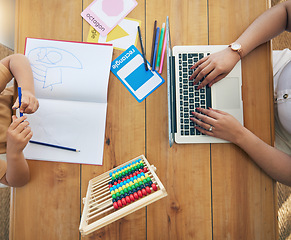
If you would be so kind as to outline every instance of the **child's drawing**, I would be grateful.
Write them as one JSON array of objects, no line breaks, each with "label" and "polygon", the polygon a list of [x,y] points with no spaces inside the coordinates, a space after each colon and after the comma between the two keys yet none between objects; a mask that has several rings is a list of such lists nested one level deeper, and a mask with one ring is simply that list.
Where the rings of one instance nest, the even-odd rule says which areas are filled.
[{"label": "child's drawing", "polygon": [[82,64],[77,57],[73,54],[65,50],[53,47],[40,47],[33,49],[29,52],[27,56],[31,64],[34,79],[38,81],[43,82],[43,88],[51,87],[51,90],[53,90],[53,85],[62,84],[62,71],[67,68],[74,69],[83,69]]}]

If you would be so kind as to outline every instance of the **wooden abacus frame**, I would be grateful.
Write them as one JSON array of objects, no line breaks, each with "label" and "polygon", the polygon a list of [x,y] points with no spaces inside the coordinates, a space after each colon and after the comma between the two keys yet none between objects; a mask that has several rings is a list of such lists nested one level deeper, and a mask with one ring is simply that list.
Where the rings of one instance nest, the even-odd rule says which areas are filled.
[{"label": "wooden abacus frame", "polygon": [[[168,195],[163,185],[155,173],[156,168],[153,165],[151,166],[143,154],[101,175],[90,180],[89,182],[86,196],[83,200],[84,206],[81,220],[79,230],[83,236],[91,233],[119,219],[144,207]],[[153,183],[155,183],[158,189],[155,191],[119,209],[114,209],[112,201],[112,197],[109,188],[109,184],[108,184],[111,180],[109,173],[135,161],[139,159],[143,161],[147,169],[148,169],[148,173]]]}]

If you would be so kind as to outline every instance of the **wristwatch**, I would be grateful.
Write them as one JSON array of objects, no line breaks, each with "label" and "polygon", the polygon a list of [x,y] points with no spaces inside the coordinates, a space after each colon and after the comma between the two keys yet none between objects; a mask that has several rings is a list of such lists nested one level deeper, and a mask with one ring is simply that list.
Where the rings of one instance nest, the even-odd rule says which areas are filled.
[{"label": "wristwatch", "polygon": [[242,58],[242,51],[241,44],[236,42],[232,43],[228,46],[228,47],[232,48],[231,49],[239,54],[240,58]]}]

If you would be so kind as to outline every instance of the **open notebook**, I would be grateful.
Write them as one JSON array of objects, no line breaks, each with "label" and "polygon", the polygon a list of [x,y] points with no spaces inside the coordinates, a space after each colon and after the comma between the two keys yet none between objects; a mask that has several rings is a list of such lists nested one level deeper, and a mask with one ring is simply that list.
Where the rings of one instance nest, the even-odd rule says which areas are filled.
[{"label": "open notebook", "polygon": [[33,136],[31,140],[78,149],[81,151],[76,152],[44,146],[29,143],[24,151],[25,157],[29,159],[64,162],[102,165],[106,118],[107,102],[107,92],[110,69],[113,49],[112,45],[61,41],[40,39],[27,38],[26,43],[25,54],[30,61],[33,72],[36,96],[38,98],[40,106],[36,113],[27,115],[31,127],[33,132]]}]

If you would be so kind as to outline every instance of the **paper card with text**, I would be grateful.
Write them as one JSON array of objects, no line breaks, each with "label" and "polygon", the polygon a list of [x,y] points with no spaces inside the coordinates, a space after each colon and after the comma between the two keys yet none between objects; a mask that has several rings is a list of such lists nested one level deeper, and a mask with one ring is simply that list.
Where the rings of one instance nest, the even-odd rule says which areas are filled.
[{"label": "paper card with text", "polygon": [[110,33],[105,36],[101,36],[99,32],[91,26],[90,27],[89,34],[88,32],[87,42],[98,43],[106,43],[113,44],[114,49],[116,49],[124,51],[130,47],[131,45],[135,45],[136,46],[138,38],[137,29],[137,27],[141,25],[141,21],[136,19],[126,18],[124,18]]},{"label": "paper card with text", "polygon": [[103,36],[107,35],[120,21],[124,18],[137,6],[137,2],[134,0],[94,0],[81,14],[82,17]]},{"label": "paper card with text", "polygon": [[139,51],[133,44],[124,52],[117,58],[112,62],[111,66],[111,70],[115,75],[129,91],[136,99],[139,102],[141,102],[160,86],[160,85],[164,83],[164,79],[155,71],[150,70],[146,71],[142,54]]}]

